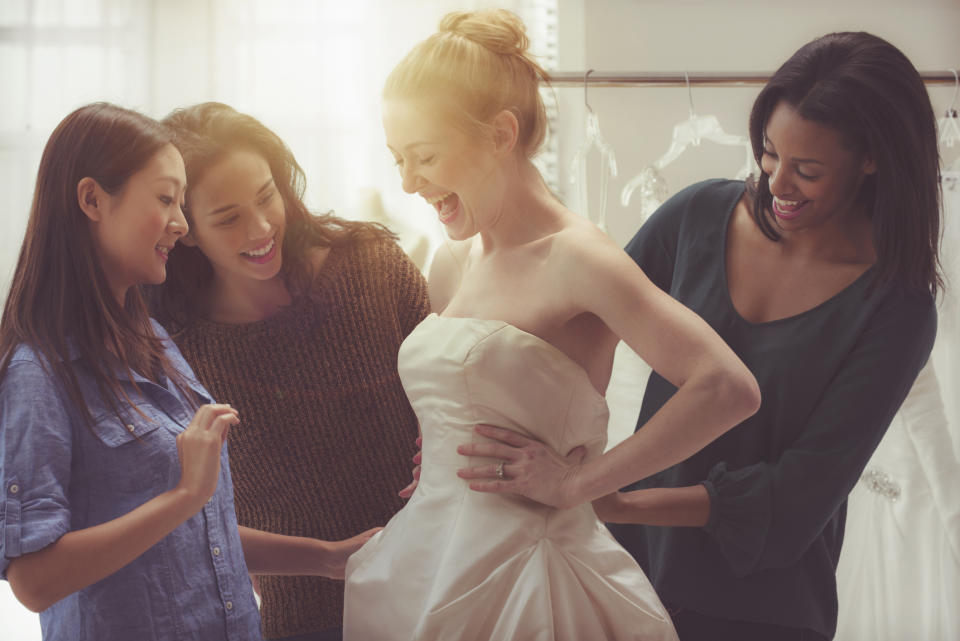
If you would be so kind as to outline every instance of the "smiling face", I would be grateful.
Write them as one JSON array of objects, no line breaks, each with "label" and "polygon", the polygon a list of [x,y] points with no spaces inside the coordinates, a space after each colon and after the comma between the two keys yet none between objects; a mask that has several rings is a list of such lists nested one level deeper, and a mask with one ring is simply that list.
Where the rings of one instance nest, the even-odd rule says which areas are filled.
[{"label": "smiling face", "polygon": [[417,193],[432,206],[452,239],[461,240],[472,236],[485,226],[485,212],[489,212],[492,202],[491,179],[498,165],[492,143],[479,136],[471,136],[461,128],[454,126],[424,100],[393,98],[383,103],[383,124],[388,147],[396,160],[404,190],[409,193]]},{"label": "smiling face", "polygon": [[877,170],[869,159],[845,146],[839,132],[801,117],[794,108],[785,102],[780,102],[772,112],[766,124],[764,146],[761,168],[769,177],[769,186],[773,197],[772,210],[780,228],[785,231],[815,227],[831,221],[842,222],[843,218],[858,213],[856,201],[864,178]]},{"label": "smiling face", "polygon": [[89,178],[84,178],[77,188],[81,206],[91,220],[92,232],[100,261],[110,287],[118,301],[123,302],[127,289],[140,284],[159,284],[165,280],[168,254],[176,242],[188,229],[181,207],[186,181],[183,159],[175,147],[168,144],[155,154],[142,169],[132,175],[120,190],[112,194],[105,192]]},{"label": "smiling face", "polygon": [[285,208],[267,161],[257,153],[245,150],[234,150],[207,170],[196,185],[190,186],[189,207],[191,214],[191,229],[183,243],[199,248],[212,265],[215,281],[237,285],[242,287],[252,281],[265,281],[278,276],[282,263],[282,248],[285,225]]}]

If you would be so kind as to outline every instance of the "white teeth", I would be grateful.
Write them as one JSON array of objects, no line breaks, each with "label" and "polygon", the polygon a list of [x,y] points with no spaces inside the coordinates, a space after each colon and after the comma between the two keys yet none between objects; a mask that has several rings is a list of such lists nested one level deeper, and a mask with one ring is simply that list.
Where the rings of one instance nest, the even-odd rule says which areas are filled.
[{"label": "white teeth", "polygon": [[156,248],[159,252],[165,256],[169,255],[170,248],[168,247],[158,245]]},{"label": "white teeth", "polygon": [[429,204],[433,205],[441,201],[450,196],[454,192],[447,192],[447,193],[431,197],[424,197]]},{"label": "white teeth", "polygon": [[260,249],[245,252],[241,252],[244,254],[253,257],[261,257],[269,253],[273,249],[275,242],[272,238],[269,243]]},{"label": "white teeth", "polygon": [[792,201],[774,197],[774,200],[780,205],[787,207],[794,207],[800,204],[805,201]]}]

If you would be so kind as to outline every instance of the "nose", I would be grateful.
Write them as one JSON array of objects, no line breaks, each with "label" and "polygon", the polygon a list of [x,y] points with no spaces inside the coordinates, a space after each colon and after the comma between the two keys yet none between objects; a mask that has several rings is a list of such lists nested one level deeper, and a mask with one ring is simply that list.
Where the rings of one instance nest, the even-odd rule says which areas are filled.
[{"label": "nose", "polygon": [[258,212],[250,218],[252,219],[248,228],[248,237],[251,239],[259,239],[268,236],[272,229],[272,225],[266,212]]},{"label": "nose", "polygon": [[780,195],[789,193],[790,187],[786,171],[783,171],[783,166],[777,161],[769,175],[769,188],[771,193],[775,195]]},{"label": "nose", "polygon": [[405,192],[412,194],[417,192],[424,183],[423,179],[415,172],[409,169],[407,165],[400,168],[402,181],[402,186]]},{"label": "nose", "polygon": [[181,207],[177,206],[175,209],[175,213],[168,223],[167,227],[170,233],[180,237],[188,233],[189,229],[189,226],[184,213]]}]

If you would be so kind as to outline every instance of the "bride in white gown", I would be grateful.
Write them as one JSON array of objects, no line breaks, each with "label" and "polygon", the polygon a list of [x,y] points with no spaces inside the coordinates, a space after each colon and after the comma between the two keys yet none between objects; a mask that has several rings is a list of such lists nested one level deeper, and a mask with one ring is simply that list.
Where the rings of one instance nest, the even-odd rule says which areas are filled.
[{"label": "bride in white gown", "polygon": [[[408,336],[399,353],[400,376],[421,425],[423,443],[421,480],[409,503],[348,562],[343,637],[349,641],[406,640],[529,640],[676,639],[671,619],[636,562],[616,543],[596,517],[589,502],[686,458],[758,409],[759,393],[752,375],[704,321],[655,287],[622,250],[587,220],[570,212],[552,195],[530,160],[542,141],[546,123],[538,86],[544,72],[529,58],[522,23],[508,11],[494,10],[445,16],[439,32],[414,48],[390,75],[384,93],[384,125],[388,146],[398,162],[405,190],[431,202],[454,242],[438,252],[430,272],[430,293],[434,311]],[[641,431],[604,454],[608,413],[604,395],[619,337],[679,389]]]}]

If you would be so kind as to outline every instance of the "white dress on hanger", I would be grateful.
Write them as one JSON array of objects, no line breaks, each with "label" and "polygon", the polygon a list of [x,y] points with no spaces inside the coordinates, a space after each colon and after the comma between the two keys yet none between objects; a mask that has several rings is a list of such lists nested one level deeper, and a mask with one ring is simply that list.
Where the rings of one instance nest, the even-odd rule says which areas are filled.
[{"label": "white dress on hanger", "polygon": [[902,641],[906,639],[928,641],[955,641],[960,639],[960,464],[957,448],[960,425],[957,387],[960,375],[960,238],[960,173],[944,174],[945,227],[942,257],[948,288],[940,304],[938,335],[931,359],[918,378],[849,497],[845,537],[837,571],[839,616],[835,641]]},{"label": "white dress on hanger", "polygon": [[589,503],[561,511],[518,496],[475,492],[455,472],[472,462],[457,453],[457,445],[485,440],[473,430],[481,422],[505,427],[540,440],[562,453],[583,444],[592,458],[601,454],[606,440],[608,406],[582,368],[554,346],[503,321],[441,317],[431,313],[405,340],[399,352],[399,369],[403,385],[420,422],[423,440],[420,484],[406,506],[347,563],[343,636],[348,641],[396,640],[515,641],[676,640],[670,619],[642,570],[599,521]]}]

